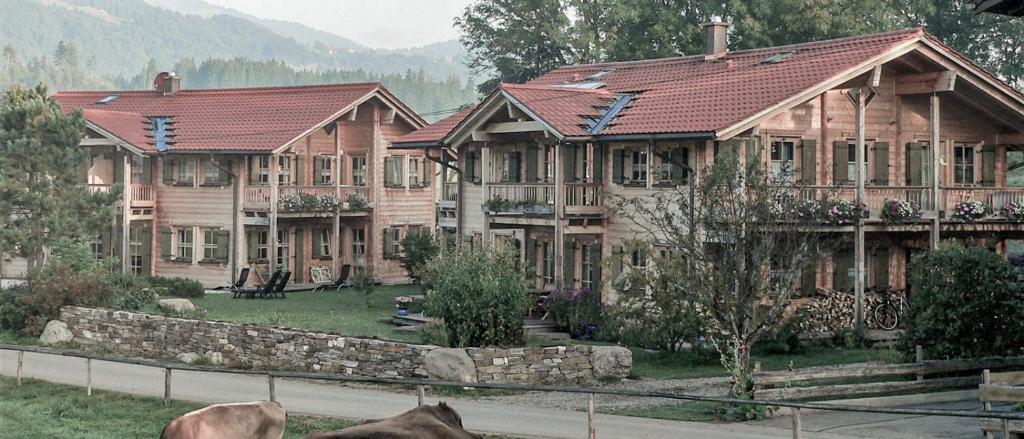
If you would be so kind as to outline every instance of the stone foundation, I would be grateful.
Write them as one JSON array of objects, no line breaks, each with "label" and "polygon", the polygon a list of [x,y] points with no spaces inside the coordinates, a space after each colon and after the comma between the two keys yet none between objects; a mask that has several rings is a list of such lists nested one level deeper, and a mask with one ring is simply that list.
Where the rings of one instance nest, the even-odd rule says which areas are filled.
[{"label": "stone foundation", "polygon": [[[154,358],[174,358],[184,354],[195,354],[206,358],[210,363],[233,367],[301,371],[326,372],[386,378],[434,378],[427,371],[426,354],[439,347],[301,331],[295,329],[165,317],[133,312],[65,306],[59,319],[66,324],[73,335],[73,342],[105,351],[130,356]],[[483,383],[586,383],[598,378],[623,378],[628,375],[632,360],[629,351],[620,347],[597,347],[578,345],[538,348],[465,348],[472,363],[462,365],[461,376],[476,376],[476,381]],[[605,364],[610,356],[615,359],[616,365]]]}]

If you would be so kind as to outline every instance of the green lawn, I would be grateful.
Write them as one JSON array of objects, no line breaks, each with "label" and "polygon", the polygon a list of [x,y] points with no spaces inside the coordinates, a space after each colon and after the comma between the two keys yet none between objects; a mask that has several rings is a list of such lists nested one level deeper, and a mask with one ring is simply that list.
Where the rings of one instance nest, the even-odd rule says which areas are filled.
[{"label": "green lawn", "polygon": [[[175,401],[170,408],[165,408],[161,399],[135,396],[113,392],[95,391],[91,397],[86,397],[83,388],[27,379],[19,388],[12,377],[0,377],[0,437],[6,439],[62,437],[86,439],[131,438],[156,438],[168,422],[181,414],[200,408],[201,404]],[[354,425],[356,421],[340,419],[289,415],[285,438],[300,438],[312,432],[339,429]]]},{"label": "green lawn", "polygon": [[[231,294],[209,294],[200,299],[192,299],[194,304],[208,311],[207,319],[242,323],[278,325],[357,337],[374,337],[391,340],[419,342],[419,334],[395,331],[396,327],[386,320],[395,313],[394,296],[421,294],[418,286],[413,285],[379,286],[372,294],[368,308],[362,293],[351,289],[321,293],[305,292],[287,293],[287,299],[234,299]],[[157,313],[155,305],[147,305],[145,312]]]},{"label": "green lawn", "polygon": [[[692,352],[651,352],[639,349],[633,349],[633,374],[639,377],[665,379],[681,379],[726,376],[726,372],[716,355],[698,355]],[[782,370],[790,367],[797,368],[874,361],[886,361],[893,357],[891,352],[879,349],[845,349],[821,347],[810,347],[803,354],[791,355],[753,355],[753,361],[762,363],[763,370]]]},{"label": "green lawn", "polygon": [[601,411],[603,413],[639,417],[674,420],[697,422],[714,422],[721,421],[722,404],[713,402],[694,401],[661,404],[659,405],[636,407],[631,407]]}]

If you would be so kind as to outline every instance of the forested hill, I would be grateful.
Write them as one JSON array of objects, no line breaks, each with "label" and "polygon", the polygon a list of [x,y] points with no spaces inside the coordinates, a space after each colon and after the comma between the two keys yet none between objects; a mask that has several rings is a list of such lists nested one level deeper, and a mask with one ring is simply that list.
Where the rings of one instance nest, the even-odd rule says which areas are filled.
[{"label": "forested hill", "polygon": [[424,47],[391,51],[370,49],[348,39],[294,23],[260,19],[197,0],[169,0],[158,2],[166,9],[149,4],[156,0],[5,0],[0,20],[0,88],[16,83],[31,85],[42,82],[52,89],[148,89],[156,72],[167,70],[176,71],[183,77],[183,86],[193,88],[292,85],[378,80],[420,113],[432,113],[471,102],[477,98],[456,42],[443,42]]}]

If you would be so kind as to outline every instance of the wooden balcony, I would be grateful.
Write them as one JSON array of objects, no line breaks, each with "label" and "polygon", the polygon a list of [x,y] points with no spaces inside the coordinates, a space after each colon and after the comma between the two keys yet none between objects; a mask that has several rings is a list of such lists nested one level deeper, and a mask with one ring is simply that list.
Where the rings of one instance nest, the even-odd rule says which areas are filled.
[{"label": "wooden balcony", "polygon": [[453,209],[456,207],[458,200],[458,182],[447,182],[443,183],[439,202],[439,207],[444,208]]},{"label": "wooden balcony", "polygon": [[243,201],[243,209],[248,210],[265,211],[270,209],[271,190],[270,186],[247,186],[244,188]]},{"label": "wooden balcony", "polygon": [[565,201],[565,214],[600,214],[604,213],[603,198],[603,191],[600,183],[567,183],[564,185],[565,191],[564,199]]},{"label": "wooden balcony", "polygon": [[[333,209],[298,209],[289,207],[285,200],[301,195],[336,200],[341,213],[363,212],[372,207],[369,188],[365,186],[341,186],[340,197],[336,197],[336,186],[278,186],[278,210],[283,213],[296,214],[314,213],[319,214],[333,213]],[[244,188],[243,201],[243,209],[255,211],[269,211],[271,206],[271,186],[249,186]],[[349,196],[360,195],[366,203],[365,209],[354,206],[349,202]]]},{"label": "wooden balcony", "polygon": [[1005,205],[1012,202],[1020,203],[1024,203],[1024,187],[942,187],[943,209],[949,215],[957,203],[965,201],[980,201],[986,206],[990,208],[998,215]]},{"label": "wooden balcony", "polygon": [[486,200],[495,200],[499,199],[509,201],[514,205],[509,209],[494,213],[525,213],[541,215],[550,215],[554,214],[555,194],[555,184],[497,183],[487,183],[487,189]]},{"label": "wooden balcony", "polygon": [[132,207],[154,207],[154,194],[152,185],[134,183],[129,186],[129,194]]},{"label": "wooden balcony", "polygon": [[[898,200],[909,201],[917,203],[921,210],[932,210],[933,206],[931,202],[931,190],[926,187],[868,186],[865,190],[865,203],[868,210],[877,215],[886,200]],[[799,186],[798,190],[802,198],[820,200],[827,197],[847,200],[852,202],[856,200],[856,189],[851,186]]]}]

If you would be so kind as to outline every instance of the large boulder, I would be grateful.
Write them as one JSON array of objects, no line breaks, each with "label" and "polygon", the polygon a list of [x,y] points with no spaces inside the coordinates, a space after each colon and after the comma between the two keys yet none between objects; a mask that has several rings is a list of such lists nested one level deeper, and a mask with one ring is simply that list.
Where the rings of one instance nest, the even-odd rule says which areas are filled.
[{"label": "large boulder", "polygon": [[439,348],[431,351],[426,354],[424,359],[425,363],[424,366],[430,379],[437,380],[473,383],[477,382],[477,373],[475,365],[473,361],[464,349],[454,348]]},{"label": "large boulder", "polygon": [[159,299],[157,302],[158,307],[163,310],[172,311],[178,313],[190,312],[198,309],[190,300],[181,298],[173,298],[171,299]]},{"label": "large boulder", "polygon": [[176,356],[177,360],[183,363],[190,364],[194,362],[200,358],[203,358],[199,354],[192,352],[187,352],[185,353],[181,353]]},{"label": "large boulder", "polygon": [[632,360],[632,354],[630,350],[624,347],[618,346],[593,346],[591,354],[591,364],[595,378],[602,379],[622,379],[627,377],[631,374]]},{"label": "large boulder", "polygon": [[40,343],[44,345],[54,345],[72,341],[73,335],[66,323],[58,320],[52,320],[48,322],[39,338]]}]

